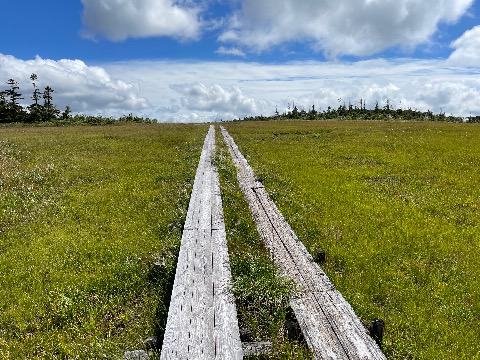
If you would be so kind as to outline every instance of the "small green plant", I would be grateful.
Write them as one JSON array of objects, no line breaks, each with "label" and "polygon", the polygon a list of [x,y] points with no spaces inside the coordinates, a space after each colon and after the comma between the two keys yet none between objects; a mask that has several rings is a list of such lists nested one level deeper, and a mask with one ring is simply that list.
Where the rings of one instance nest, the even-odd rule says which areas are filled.
[{"label": "small green plant", "polygon": [[269,339],[272,334],[277,334],[283,326],[286,319],[286,313],[289,306],[289,299],[293,292],[293,284],[278,275],[277,271],[273,263],[267,259],[263,258],[257,258],[250,256],[245,256],[240,258],[235,258],[232,263],[232,267],[235,271],[234,275],[235,281],[232,289],[236,299],[242,319],[249,319],[249,326],[257,338],[262,339]]}]

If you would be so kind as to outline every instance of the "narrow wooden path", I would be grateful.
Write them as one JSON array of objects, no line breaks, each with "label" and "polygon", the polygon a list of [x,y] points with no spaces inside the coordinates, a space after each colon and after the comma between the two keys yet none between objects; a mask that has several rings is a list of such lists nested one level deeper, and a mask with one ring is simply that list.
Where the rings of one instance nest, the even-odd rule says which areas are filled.
[{"label": "narrow wooden path", "polygon": [[211,162],[215,147],[214,127],[211,126],[206,138],[197,170],[183,233],[167,322],[160,359],[241,359],[243,355],[236,310],[233,296],[229,292],[231,277],[218,174]]},{"label": "narrow wooden path", "polygon": [[326,275],[317,264],[293,231],[276,206],[261,183],[257,181],[254,173],[227,131],[222,126],[222,132],[237,169],[237,177],[261,236],[276,265],[284,275],[293,280],[297,287],[297,295],[291,299],[291,306],[298,320],[304,336],[309,347],[316,359],[387,359],[369,335],[351,307],[330,281]]}]

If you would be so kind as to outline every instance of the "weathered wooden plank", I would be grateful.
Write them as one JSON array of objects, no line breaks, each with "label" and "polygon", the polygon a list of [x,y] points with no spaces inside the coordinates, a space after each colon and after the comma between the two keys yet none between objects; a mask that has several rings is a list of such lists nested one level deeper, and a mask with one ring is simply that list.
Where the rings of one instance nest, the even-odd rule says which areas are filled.
[{"label": "weathered wooden plank", "polygon": [[256,222],[259,233],[276,265],[284,275],[293,280],[298,290],[296,294],[291,300],[291,306],[294,311],[308,345],[316,359],[385,359],[384,355],[367,332],[349,304],[335,288],[295,234],[260,182],[256,181],[255,175],[233,140],[222,126],[222,132],[237,169],[237,177],[241,188],[249,205],[252,216]]},{"label": "weathered wooden plank", "polygon": [[198,166],[183,233],[164,339],[160,359],[239,359],[243,356],[234,299],[230,293],[231,278],[218,175],[211,159],[215,147],[213,126],[211,127],[206,138]]},{"label": "weathered wooden plank", "polygon": [[234,349],[237,355],[244,351],[239,346],[239,331],[234,298],[230,292],[231,282],[231,276],[228,251],[226,244],[226,234],[222,206],[222,202],[217,170],[214,167],[214,177],[216,181],[214,185],[212,215],[212,234],[213,248],[217,250],[212,253],[212,262],[215,281],[213,286],[215,314],[219,314],[219,316],[215,316],[214,336],[218,353],[227,354]]}]

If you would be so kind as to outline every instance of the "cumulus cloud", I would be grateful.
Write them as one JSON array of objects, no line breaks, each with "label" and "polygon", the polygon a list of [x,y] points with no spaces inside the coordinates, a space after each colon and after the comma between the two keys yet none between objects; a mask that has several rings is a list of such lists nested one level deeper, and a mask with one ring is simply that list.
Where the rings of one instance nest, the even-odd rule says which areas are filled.
[{"label": "cumulus cloud", "polygon": [[110,40],[119,41],[129,38],[137,38],[157,36],[165,36],[177,38],[183,40],[194,39],[199,36],[201,25],[199,14],[200,10],[197,6],[193,6],[191,1],[187,0],[134,0],[81,0],[84,6],[83,17],[84,29],[83,36],[95,38],[96,34],[103,36]]},{"label": "cumulus cloud", "polygon": [[333,61],[329,62],[303,61],[278,64],[264,64],[248,62],[207,62],[139,61],[104,65],[111,76],[142,84],[142,94],[155,102],[156,109],[146,109],[148,116],[169,121],[210,121],[222,119],[236,119],[254,115],[273,115],[276,108],[282,112],[295,103],[299,109],[309,110],[313,104],[320,111],[346,103],[359,104],[360,100],[365,101],[368,108],[373,108],[378,100],[380,106],[384,106],[387,100],[396,108],[426,110],[461,116],[480,113],[480,79],[471,76],[472,69],[452,67],[444,60],[403,59],[399,60],[375,59],[366,61],[346,62]]},{"label": "cumulus cloud", "polygon": [[412,49],[421,44],[429,42],[440,23],[454,23],[468,10],[474,0],[342,0],[335,1],[323,0],[304,0],[300,2],[296,0],[243,0],[241,7],[230,19],[229,27],[218,37],[221,42],[234,44],[257,51],[265,51],[286,42],[309,41],[313,47],[331,57],[346,55],[364,56],[371,55],[392,47],[400,47],[404,49]]},{"label": "cumulus cloud", "polygon": [[348,105],[359,106],[361,101],[365,103],[368,108],[373,109],[377,103],[381,108],[388,104],[395,109],[414,109],[422,111],[430,110],[436,113],[443,112],[448,115],[463,116],[480,113],[480,81],[447,79],[440,79],[428,78],[412,82],[408,84],[393,80],[390,84],[384,84],[380,81],[371,79],[357,85],[352,81],[349,85],[349,82],[338,83],[334,88],[321,88],[286,98],[284,106],[295,103],[298,108],[308,110],[314,103],[317,110],[324,111],[329,106],[336,108],[340,105]]},{"label": "cumulus cloud", "polygon": [[189,84],[175,84],[170,86],[172,90],[176,91],[181,97],[181,103],[184,108],[188,110],[201,110],[199,111],[214,113],[216,118],[221,117],[235,117],[248,116],[254,114],[258,114],[265,106],[267,102],[259,99],[255,99],[244,95],[241,89],[237,86],[232,86],[229,90],[217,84],[213,84],[209,86],[197,82]]},{"label": "cumulus cloud", "polygon": [[33,88],[29,79],[31,72],[38,75],[40,87],[51,86],[55,90],[54,103],[61,109],[70,104],[72,111],[96,115],[117,116],[132,112],[137,115],[156,118],[160,121],[185,122],[196,122],[235,119],[259,115],[273,115],[277,107],[281,113],[294,103],[300,109],[309,110],[313,104],[318,111],[344,104],[359,104],[361,98],[372,109],[377,101],[383,107],[387,101],[396,108],[440,111],[458,116],[480,115],[480,78],[471,75],[476,69],[472,68],[452,67],[449,61],[404,59],[398,60],[375,59],[366,61],[346,62],[333,61],[329,62],[304,61],[279,64],[263,64],[247,62],[136,61],[104,64],[100,66],[90,66],[79,60],[62,60],[56,61],[38,58],[26,61],[0,54],[0,90],[7,88],[6,80],[13,78],[19,82],[27,104],[31,103],[30,96]]},{"label": "cumulus cloud", "polygon": [[437,80],[433,80],[420,87],[416,96],[417,100],[421,105],[423,102],[423,108],[427,107],[431,104],[436,104],[437,111],[439,111],[466,116],[470,114],[480,114],[480,107],[478,102],[480,99],[480,80],[467,80],[446,82]]},{"label": "cumulus cloud", "polygon": [[472,29],[467,31],[459,38],[453,42],[452,41],[451,47],[455,49],[449,58],[449,63],[453,65],[468,66],[480,66],[480,26],[477,26]]},{"label": "cumulus cloud", "polygon": [[69,105],[74,112],[113,115],[117,112],[123,112],[139,111],[150,106],[147,100],[139,96],[139,86],[125,81],[113,79],[102,67],[90,66],[79,60],[60,60],[56,61],[37,57],[33,60],[21,60],[14,57],[0,54],[0,79],[8,80],[12,78],[19,82],[24,99],[24,104],[30,104],[30,95],[33,91],[33,87],[29,79],[31,74],[35,73],[38,77],[37,85],[42,88],[48,85],[54,89],[54,102],[60,109]]}]

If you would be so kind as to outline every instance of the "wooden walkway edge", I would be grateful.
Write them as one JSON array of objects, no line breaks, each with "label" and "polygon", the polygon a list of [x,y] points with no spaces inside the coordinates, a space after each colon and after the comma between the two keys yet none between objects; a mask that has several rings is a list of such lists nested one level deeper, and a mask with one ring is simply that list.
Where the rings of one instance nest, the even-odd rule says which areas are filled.
[{"label": "wooden walkway edge", "polygon": [[222,133],[237,170],[237,177],[261,237],[270,253],[276,265],[285,276],[293,280],[297,288],[296,296],[291,299],[291,306],[298,320],[304,336],[309,347],[316,359],[369,359],[382,360],[387,359],[377,345],[369,335],[349,304],[333,285],[295,234],[274,203],[261,183],[257,181],[255,175],[233,140],[226,130],[221,126]]},{"label": "wooden walkway edge", "polygon": [[231,277],[218,173],[212,163],[212,157],[215,147],[214,127],[211,126],[206,137],[196,174],[183,233],[163,344],[160,359],[241,359],[243,354],[234,299],[229,292]]}]

